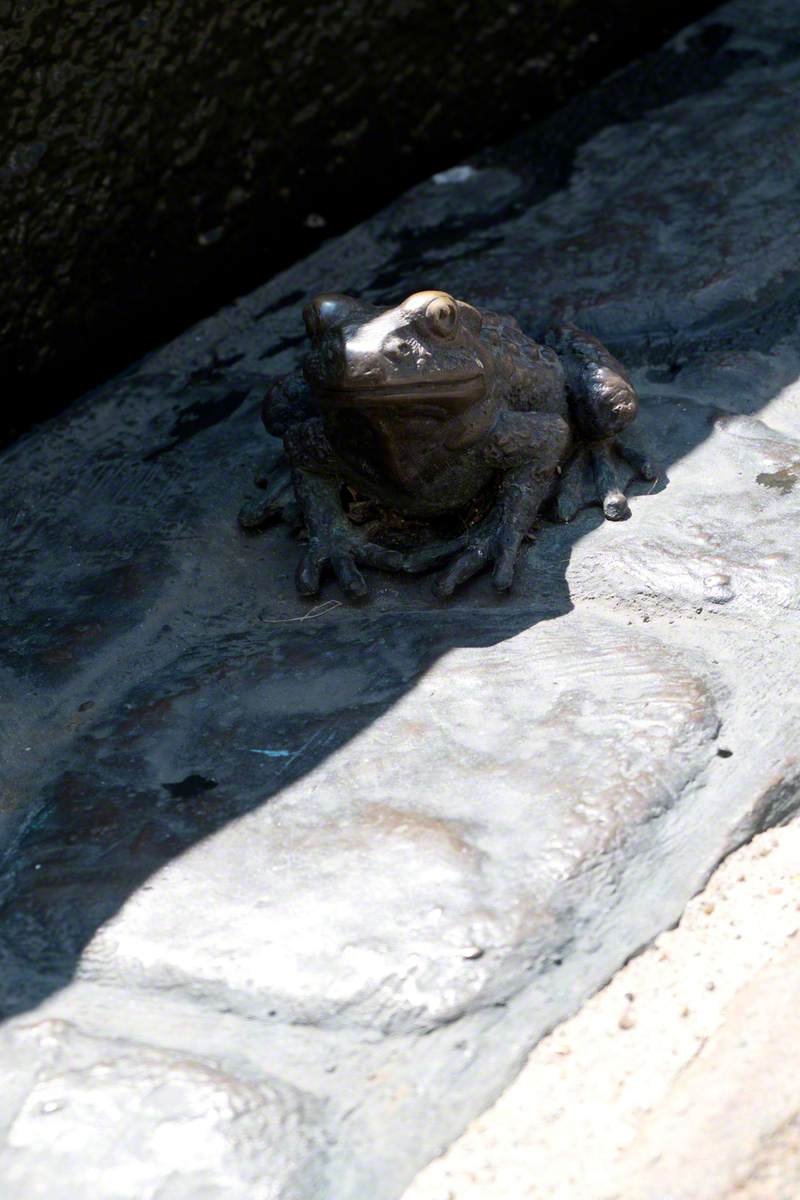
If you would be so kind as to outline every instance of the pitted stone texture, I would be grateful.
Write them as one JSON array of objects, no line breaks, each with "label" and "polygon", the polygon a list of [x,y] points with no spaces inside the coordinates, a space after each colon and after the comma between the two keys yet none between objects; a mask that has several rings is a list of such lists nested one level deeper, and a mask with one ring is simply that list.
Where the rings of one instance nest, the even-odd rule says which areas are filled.
[{"label": "pitted stone texture", "polygon": [[800,1042],[797,1035],[797,1013],[800,1000],[800,944],[794,939],[736,995],[726,1011],[724,1024],[702,1047],[669,1089],[661,1104],[641,1121],[637,1140],[624,1165],[624,1178],[598,1193],[604,1200],[694,1200],[794,1200],[800,1181],[800,1158],[797,1134],[800,1123]]},{"label": "pitted stone texture", "polygon": [[80,1195],[101,1197],[105,1200],[139,1200],[150,1196],[165,1200],[317,1200],[325,1189],[320,1153],[319,1105],[287,1085],[270,1079],[255,1084],[235,1078],[211,1064],[133,1044],[92,1038],[66,1022],[52,1020],[13,1026],[0,1039],[0,1127],[3,1143],[0,1160],[3,1195],[10,1200],[73,1200]]},{"label": "pitted stone texture", "polygon": [[[394,1033],[423,1030],[511,996],[556,955],[571,924],[579,920],[588,875],[615,871],[610,856],[620,851],[635,828],[666,811],[714,754],[719,719],[712,693],[699,671],[655,639],[604,622],[545,624],[490,648],[450,649],[397,703],[298,784],[167,865],[106,924],[82,956],[81,976],[187,990],[207,1004],[294,1022],[358,1024]],[[414,649],[407,625],[378,630],[368,667],[330,629],[326,640],[335,657],[329,684],[292,665],[302,653],[279,638],[271,654],[286,665],[272,676],[261,675],[257,661],[228,665],[223,686],[192,680],[153,723],[142,738],[128,742],[124,774],[113,766],[93,781],[99,796],[131,787],[155,767],[165,777],[180,777],[197,750],[223,789],[269,771],[258,756],[322,735],[316,691],[346,696],[353,686],[364,705],[390,685],[379,664]],[[236,756],[226,748],[234,713],[225,698],[237,694]],[[290,725],[271,712],[271,695],[295,710]],[[66,885],[64,864],[47,870],[49,888]],[[352,718],[334,709],[326,717],[335,724]],[[346,676],[360,669],[364,680],[347,685]]]},{"label": "pitted stone texture", "polygon": [[[604,330],[618,342],[642,344],[652,334],[679,342],[750,322],[761,309],[800,289],[800,216],[795,187],[800,161],[796,116],[800,87],[800,65],[795,60],[770,71],[743,72],[737,79],[738,101],[734,110],[724,89],[667,107],[632,126],[610,127],[581,149],[568,190],[537,206],[535,223],[527,213],[503,231],[522,261],[534,263],[535,295],[522,310],[534,326],[561,316]],[[479,295],[485,274],[492,278],[496,252],[491,251],[466,268],[470,295]],[[687,149],[702,143],[704,150],[686,170]],[[785,166],[780,174],[770,171],[777,155]]]},{"label": "pitted stone texture", "polygon": [[420,1174],[402,1200],[610,1200],[795,1200],[800,1193],[800,1036],[796,1014],[800,995],[800,821],[764,833],[728,857],[688,906],[679,923],[624,967],[603,990],[541,1041],[512,1085],[443,1156]]},{"label": "pitted stone texture", "polygon": [[[746,64],[729,85],[660,108],[639,121],[608,126],[579,149],[568,186],[531,208],[501,220],[473,236],[474,254],[462,252],[454,262],[439,245],[422,258],[436,272],[437,286],[451,286],[478,304],[511,309],[524,326],[538,331],[559,317],[571,320],[601,334],[630,358],[681,356],[689,344],[751,340],[762,313],[769,313],[772,337],[797,307],[800,288],[800,216],[795,187],[800,161],[796,116],[800,87],[800,65],[795,56],[775,54],[782,41],[793,35],[791,5],[779,4],[759,22],[752,19],[752,4],[745,0],[715,12],[715,27],[731,34],[725,49],[744,54]],[[379,215],[370,226],[385,236]],[[774,171],[777,154],[783,169]],[[507,269],[513,255],[517,270]]]}]

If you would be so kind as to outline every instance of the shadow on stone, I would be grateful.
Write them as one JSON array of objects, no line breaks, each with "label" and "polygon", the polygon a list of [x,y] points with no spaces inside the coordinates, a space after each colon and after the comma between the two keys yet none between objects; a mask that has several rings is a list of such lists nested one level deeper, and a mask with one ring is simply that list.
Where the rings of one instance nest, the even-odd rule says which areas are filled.
[{"label": "shadow on stone", "polygon": [[[609,125],[582,146],[565,189],[528,204],[519,144],[506,166],[479,164],[464,182],[430,182],[5,452],[0,510],[7,517],[0,705],[5,791],[0,816],[0,1005],[7,1016],[35,1008],[203,1058],[213,1052],[257,1076],[262,1033],[269,1046],[269,1075],[325,1099],[331,1127],[331,1200],[393,1199],[412,1172],[500,1090],[533,1043],[679,913],[722,856],[761,827],[795,812],[800,792],[791,696],[800,667],[794,618],[800,605],[798,517],[800,454],[796,165],[796,14],[789,0],[772,0],[755,12],[735,4],[722,10],[741,69],[628,125]],[[542,525],[526,550],[514,595],[500,603],[481,577],[446,607],[432,599],[428,582],[372,575],[370,604],[351,609],[331,586],[312,607],[293,593],[297,546],[285,528],[254,538],[238,534],[235,516],[264,442],[256,411],[269,378],[296,365],[298,301],[327,285],[378,300],[391,275],[396,296],[430,285],[516,316],[529,334],[560,314],[594,331],[635,370],[643,430],[665,470],[666,487],[633,492],[631,520],[614,525],[588,509],[569,526]],[[519,208],[502,208],[488,233],[456,224],[478,201],[483,180],[491,193],[518,190]],[[406,233],[435,213],[435,256],[410,263]],[[448,222],[460,235],[445,253]]]},{"label": "shadow on stone", "polygon": [[[549,562],[548,588],[529,602],[523,594],[508,602],[495,601],[484,578],[470,586],[471,597],[486,590],[485,607],[476,610],[467,598],[444,607],[427,594],[429,579],[400,588],[412,603],[399,611],[379,613],[323,601],[306,615],[278,618],[263,612],[252,628],[169,654],[169,631],[161,637],[164,661],[155,671],[140,672],[129,662],[119,674],[115,702],[107,707],[99,696],[90,709],[70,714],[77,728],[63,754],[64,769],[55,771],[12,854],[0,920],[3,970],[0,994],[6,1015],[31,1007],[70,980],[87,944],[103,924],[167,862],[250,811],[267,804],[340,751],[416,686],[435,662],[458,647],[488,648],[572,609],[562,569],[575,539],[601,519],[592,514],[575,525],[549,532],[559,556],[557,574]],[[82,653],[85,643],[110,631],[109,590],[102,589],[93,619],[82,613],[82,630],[59,628],[51,644],[38,646],[28,661],[43,663],[51,679]],[[288,578],[295,549],[275,532],[247,551],[250,563],[267,566],[279,540]],[[375,765],[374,792],[378,800],[390,789],[398,798],[405,788],[389,761]],[[226,531],[234,546],[240,536],[232,526]],[[235,876],[239,865],[232,861],[222,868]],[[373,589],[386,581],[372,574]],[[149,595],[154,581],[148,578],[143,591]]]}]

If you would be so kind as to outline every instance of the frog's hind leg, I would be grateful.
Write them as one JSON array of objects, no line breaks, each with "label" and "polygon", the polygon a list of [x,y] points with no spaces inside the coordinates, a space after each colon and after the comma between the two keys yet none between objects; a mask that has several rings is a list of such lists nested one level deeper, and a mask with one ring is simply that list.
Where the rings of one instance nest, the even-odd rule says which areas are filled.
[{"label": "frog's hind leg", "polygon": [[634,428],[627,428],[623,436],[613,439],[613,447],[625,462],[632,470],[635,475],[647,481],[656,481],[659,477],[659,469],[650,455],[647,447],[643,444],[638,430]]},{"label": "frog's hind leg", "polygon": [[600,500],[606,519],[621,520],[630,517],[630,508],[624,491],[637,476],[651,481],[657,478],[648,458],[631,447],[620,437],[604,442],[599,442],[590,446],[588,451],[591,462],[594,481],[594,499]]},{"label": "frog's hind leg", "polygon": [[587,448],[581,445],[575,451],[571,458],[562,469],[553,505],[553,513],[558,520],[565,522],[571,521],[581,509],[594,501],[595,496],[592,466]]},{"label": "frog's hind leg", "polygon": [[582,508],[599,503],[607,519],[622,520],[630,516],[630,509],[624,492],[633,479],[657,480],[658,472],[647,455],[639,448],[630,444],[627,436],[593,441],[579,445],[571,458],[563,468],[551,511],[558,521],[571,521]]},{"label": "frog's hind leg", "polygon": [[625,369],[598,340],[569,324],[558,327],[548,340],[554,345],[564,366],[570,409],[581,441],[572,458],[563,469],[555,509],[556,517],[567,522],[584,506],[600,502],[607,519],[620,520],[631,516],[624,490],[635,477],[657,480],[658,471],[630,428],[638,410],[638,400],[632,383]]},{"label": "frog's hind leg", "polygon": [[461,551],[466,547],[468,539],[466,533],[452,538],[439,540],[418,550],[412,551],[404,556],[402,570],[409,574],[420,574],[444,566],[453,556]]}]

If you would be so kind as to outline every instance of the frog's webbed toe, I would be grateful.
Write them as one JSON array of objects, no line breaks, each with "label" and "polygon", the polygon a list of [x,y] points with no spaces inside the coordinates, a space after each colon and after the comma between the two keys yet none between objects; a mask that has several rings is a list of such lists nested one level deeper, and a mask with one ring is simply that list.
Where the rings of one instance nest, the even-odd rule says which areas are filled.
[{"label": "frog's webbed toe", "polygon": [[554,505],[554,514],[558,520],[566,523],[573,519],[580,509],[593,501],[594,497],[592,470],[588,450],[580,445],[562,470],[557,494]]},{"label": "frog's webbed toe", "polygon": [[469,579],[484,569],[489,559],[488,547],[474,543],[461,552],[440,576],[434,581],[433,588],[434,594],[441,598],[448,598],[452,596],[457,588]]},{"label": "frog's webbed toe", "polygon": [[624,519],[631,514],[624,492],[624,484],[608,442],[579,447],[563,470],[554,508],[556,518],[563,522],[571,521],[582,508],[599,502],[607,518],[614,520]]},{"label": "frog's webbed toe", "polygon": [[437,540],[417,550],[411,551],[403,556],[403,571],[409,574],[419,574],[442,567],[468,544],[466,534],[448,539]]},{"label": "frog's webbed toe", "polygon": [[359,566],[368,566],[390,571],[403,570],[403,559],[399,552],[371,541],[364,527],[355,526],[347,518],[342,508],[339,483],[334,479],[297,469],[294,473],[294,485],[299,507],[303,515],[307,538],[305,549],[297,568],[295,579],[298,592],[304,596],[315,596],[319,591],[323,577],[328,570],[336,577],[345,595],[352,599],[359,599],[366,595],[368,588]]},{"label": "frog's webbed toe", "polygon": [[403,569],[402,555],[398,552],[356,537],[349,537],[340,531],[328,538],[310,536],[304,553],[298,565],[295,578],[298,592],[304,596],[318,595],[324,570],[329,566],[345,594],[352,599],[361,599],[368,593],[368,586],[358,566],[364,565],[388,571],[399,571]]},{"label": "frog's webbed toe", "polygon": [[635,428],[627,428],[623,436],[617,437],[614,442],[614,446],[617,452],[633,470],[634,474],[647,481],[656,481],[659,477],[659,468],[650,456],[645,445],[641,444]]},{"label": "frog's webbed toe", "polygon": [[434,581],[433,593],[440,598],[448,599],[467,581],[487,568],[492,566],[492,586],[498,592],[506,592],[511,589],[521,546],[525,536],[525,530],[503,525],[496,529],[484,528],[474,533],[463,549]]},{"label": "frog's webbed toe", "polygon": [[600,444],[590,450],[595,487],[595,499],[600,502],[607,520],[622,520],[630,517],[630,509],[624,491],[624,473],[620,469],[609,444]]},{"label": "frog's webbed toe", "polygon": [[554,506],[554,514],[558,520],[565,522],[572,520],[583,507],[599,503],[608,520],[622,520],[630,517],[630,509],[625,493],[634,477],[652,481],[658,479],[658,470],[644,450],[630,440],[626,430],[625,438],[609,439],[579,446],[563,470]]}]

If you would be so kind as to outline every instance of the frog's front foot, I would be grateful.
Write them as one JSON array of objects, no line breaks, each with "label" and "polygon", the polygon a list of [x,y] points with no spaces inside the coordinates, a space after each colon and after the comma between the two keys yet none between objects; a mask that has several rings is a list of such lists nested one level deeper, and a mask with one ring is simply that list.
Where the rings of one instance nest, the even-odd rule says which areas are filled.
[{"label": "frog's front foot", "polygon": [[324,571],[328,568],[332,570],[344,592],[351,599],[360,599],[367,595],[368,587],[359,567],[364,565],[397,572],[404,569],[402,554],[358,537],[357,533],[339,529],[309,536],[305,552],[298,565],[296,573],[296,588],[302,596],[314,596],[318,594]]},{"label": "frog's front foot", "polygon": [[572,520],[579,510],[589,505],[599,503],[607,519],[622,520],[630,517],[630,509],[625,494],[625,489],[635,477],[654,482],[658,477],[659,471],[645,451],[630,441],[631,435],[626,431],[626,437],[607,438],[579,446],[563,470],[555,504],[555,516],[565,522]]},{"label": "frog's front foot", "polygon": [[404,570],[412,574],[437,568],[452,560],[433,583],[433,594],[445,600],[473,576],[492,565],[492,585],[500,592],[507,592],[511,586],[517,562],[517,557],[525,535],[525,529],[517,529],[494,514],[490,514],[472,532],[450,541],[443,541],[404,557]]},{"label": "frog's front foot", "polygon": [[511,589],[522,544],[531,529],[544,500],[551,493],[557,455],[561,453],[567,444],[568,430],[559,419],[551,431],[548,453],[543,450],[547,443],[539,444],[539,455],[535,461],[520,464],[506,471],[499,488],[495,503],[486,517],[463,537],[463,545],[455,546],[451,562],[434,582],[433,593],[442,598],[450,598],[458,587],[488,567],[492,567],[492,585],[497,592],[506,592]]},{"label": "frog's front foot", "polygon": [[294,473],[295,489],[308,532],[307,545],[296,571],[296,587],[301,596],[317,595],[326,569],[332,570],[344,592],[351,599],[362,599],[369,590],[358,566],[368,565],[390,571],[404,570],[403,556],[398,552],[370,542],[364,534],[347,520],[338,497],[339,487],[335,481],[299,470]]},{"label": "frog's front foot", "polygon": [[492,567],[492,586],[499,592],[508,591],[512,586],[517,559],[525,533],[506,527],[493,528],[489,525],[480,527],[470,536],[465,547],[436,579],[433,585],[433,593],[440,598],[450,598],[462,584],[488,567]]}]

